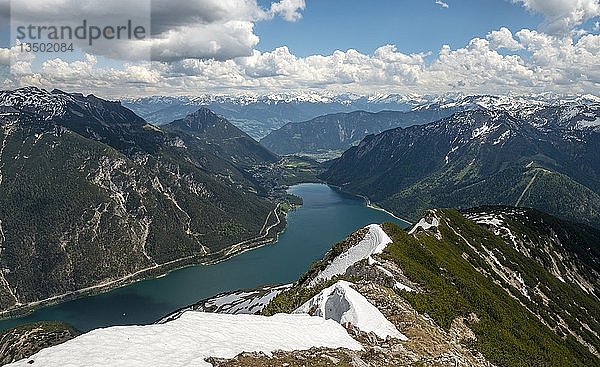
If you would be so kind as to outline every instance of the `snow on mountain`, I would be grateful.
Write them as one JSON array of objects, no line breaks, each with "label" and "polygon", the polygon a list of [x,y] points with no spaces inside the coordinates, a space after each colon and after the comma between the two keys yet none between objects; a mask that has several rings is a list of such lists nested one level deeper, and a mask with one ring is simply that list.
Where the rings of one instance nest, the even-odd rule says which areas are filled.
[{"label": "snow on mountain", "polygon": [[433,228],[435,228],[439,226],[439,222],[438,218],[435,217],[433,213],[432,214],[422,218],[418,223],[413,226],[413,228],[407,233],[410,235],[417,233],[420,230],[429,230]]},{"label": "snow on mountain", "polygon": [[144,366],[212,366],[204,360],[210,357],[230,359],[243,352],[261,352],[269,355],[275,351],[307,350],[315,347],[336,348],[346,348],[352,350],[362,350],[362,345],[350,337],[344,328],[333,320],[301,314],[280,314],[269,317],[250,315],[232,315],[196,312],[185,312],[181,317],[168,323],[143,326],[118,326],[95,330],[64,343],[41,351],[31,357],[12,364],[9,366],[27,366],[31,365],[48,367],[81,366],[111,366],[126,365],[130,367]]},{"label": "snow on mountain", "polygon": [[227,314],[259,314],[271,300],[284,291],[290,288],[292,284],[277,286],[266,286],[254,290],[223,293],[173,313],[161,319],[158,323],[165,323],[171,321],[180,317],[180,315],[188,311],[194,311]]},{"label": "snow on mountain", "polygon": [[180,104],[187,105],[205,105],[219,103],[228,103],[243,106],[258,103],[272,104],[285,103],[326,103],[345,102],[352,101],[352,96],[338,96],[325,94],[313,93],[309,93],[292,94],[278,93],[280,94],[258,95],[251,94],[229,95],[214,95],[206,94],[198,96],[155,96],[127,99],[125,100],[129,103],[163,104],[172,105]]},{"label": "snow on mountain", "polygon": [[[535,246],[528,242],[527,237],[519,236],[511,230],[510,221],[520,217],[527,217],[527,211],[520,209],[515,209],[492,210],[475,213],[470,213],[464,214],[467,218],[479,224],[484,225],[496,235],[503,238],[513,245],[517,251],[528,257],[533,257],[533,253],[538,259],[542,259],[541,255],[545,256],[549,265],[548,269],[550,273],[563,283],[569,282],[578,286],[585,292],[593,295],[597,293],[593,283],[588,280],[581,272],[576,263],[571,263],[573,259],[569,259],[567,254],[563,252],[565,246],[549,246],[546,244],[540,249],[535,249]],[[553,237],[549,241],[556,241],[559,237]],[[516,288],[522,290],[524,286]],[[527,294],[526,290],[521,293]]]},{"label": "snow on mountain", "polygon": [[[501,235],[513,244],[515,250],[519,251],[528,256],[530,255],[530,250],[517,240],[517,238],[506,224],[506,218],[501,214],[482,212],[483,213],[470,214],[472,213],[465,214],[465,217],[479,224],[484,225],[491,229],[497,235]],[[518,209],[514,210],[518,212]],[[563,280],[558,276],[559,279]]]},{"label": "snow on mountain", "polygon": [[58,91],[52,93],[45,90],[34,87],[27,87],[11,91],[0,91],[0,107],[9,107],[28,112],[32,112],[43,116],[45,120],[49,120],[53,118],[65,114],[68,101],[73,101],[73,97]]},{"label": "snow on mountain", "polygon": [[478,138],[482,138],[486,137],[497,129],[500,125],[497,125],[492,122],[494,121],[486,121],[481,127],[477,128],[472,131],[472,139]]},{"label": "snow on mountain", "polygon": [[[159,95],[124,99],[129,104],[141,103],[145,104],[184,105],[231,104],[242,106],[258,103],[272,104],[285,103],[341,104],[349,106],[355,104],[362,106],[371,104],[376,105],[385,105],[408,106],[414,110],[431,109],[435,108],[442,109],[454,108],[467,109],[483,108],[492,110],[521,111],[533,112],[545,106],[554,105],[587,105],[600,103],[600,97],[591,94],[567,96],[546,94],[517,96],[507,95],[502,96],[480,95],[469,96],[459,93],[455,93],[440,95],[423,95],[411,93],[405,94],[383,93],[367,95],[360,95],[351,93],[337,94],[331,92],[307,91],[296,93],[274,93],[263,95],[249,93],[234,95],[226,95],[208,94],[181,96],[163,96]],[[22,106],[50,108],[51,104],[56,106],[55,113],[60,113],[70,95],[59,91],[49,92],[36,87],[26,87],[12,91],[0,91],[0,106]]]},{"label": "snow on mountain", "polygon": [[309,92],[299,93],[275,93],[264,95],[247,94],[231,95],[215,95],[205,94],[197,96],[155,96],[126,99],[127,103],[182,104],[190,104],[203,105],[217,103],[228,103],[238,105],[247,105],[257,103],[271,104],[286,103],[339,104],[343,105],[366,104],[397,105],[418,106],[427,103],[433,103],[436,97],[432,96],[424,96],[413,94],[402,95],[398,94],[389,94],[359,95],[350,93],[338,94],[319,92]]},{"label": "snow on mountain", "polygon": [[406,336],[399,332],[395,326],[385,318],[383,314],[362,295],[351,287],[352,283],[344,281],[338,281],[337,283],[325,289],[294,311],[294,314],[309,314],[322,317],[326,319],[331,319],[336,321],[347,328],[355,327],[364,332],[373,333],[383,340],[389,337],[403,340],[407,340]]},{"label": "snow on mountain", "polygon": [[596,131],[599,125],[600,111],[599,98],[592,95],[578,96],[560,96],[539,95],[535,96],[470,96],[458,98],[441,98],[431,103],[416,106],[414,110],[454,109],[458,111],[465,111],[484,110],[495,113],[506,113],[514,118],[522,120],[539,129],[557,129]]},{"label": "snow on mountain", "polygon": [[311,281],[309,285],[314,286],[320,282],[331,279],[336,276],[345,274],[350,267],[360,261],[368,258],[370,263],[375,262],[370,256],[383,252],[386,246],[392,242],[388,236],[379,225],[375,224],[367,225],[368,232],[360,242],[335,258],[332,262]]},{"label": "snow on mountain", "polygon": [[596,128],[600,126],[600,117],[592,121],[593,120],[582,120],[578,122],[576,126],[580,129]]},{"label": "snow on mountain", "polygon": [[574,105],[587,105],[596,104],[600,103],[600,97],[595,95],[590,94],[580,95],[562,95],[546,94],[542,94],[537,97],[542,99],[553,105],[563,105],[567,104]]},{"label": "snow on mountain", "polygon": [[147,104],[158,104],[173,105],[177,104],[188,105],[233,104],[242,106],[259,103],[263,103],[269,105],[274,105],[282,103],[295,104],[303,103],[316,104],[338,104],[348,106],[356,106],[355,109],[363,108],[367,105],[378,105],[401,106],[410,108],[433,102],[438,97],[432,96],[425,96],[414,94],[384,94],[362,95],[350,93],[339,94],[309,91],[300,93],[273,93],[265,95],[248,94],[230,95],[214,95],[206,94],[195,96],[154,96],[124,99],[124,101],[130,104],[140,103]]},{"label": "snow on mountain", "polygon": [[558,111],[557,122],[559,126],[569,129],[587,131],[592,130],[596,131],[600,125],[600,105],[590,105],[575,104],[571,105],[565,105]]},{"label": "snow on mountain", "polygon": [[433,100],[417,106],[413,110],[455,109],[458,110],[470,110],[483,109],[493,111],[502,111],[519,113],[521,115],[530,115],[551,104],[547,101],[536,97],[526,96],[494,96],[488,95],[462,96],[445,96],[434,98]]},{"label": "snow on mountain", "polygon": [[230,294],[215,297],[207,301],[204,306],[208,308],[214,308],[218,313],[235,314],[255,314],[260,311],[274,298],[279,294],[290,287],[292,285],[286,285],[272,288],[270,287],[266,287],[261,290],[265,292],[253,291],[242,291]]},{"label": "snow on mountain", "polygon": [[391,287],[401,290],[412,292],[414,289],[405,284],[408,280],[400,278],[403,282],[398,281],[398,272],[395,274],[387,268],[391,264],[381,259],[375,259],[374,255],[381,254],[392,241],[379,224],[372,224],[364,228],[368,230],[364,237],[359,242],[331,260],[324,269],[318,272],[316,276],[308,283],[308,287],[314,287],[320,283],[341,275],[347,275],[348,272],[354,265],[363,260],[368,260],[367,265],[377,273],[383,274],[383,277],[388,279]]},{"label": "snow on mountain", "polygon": [[[574,130],[598,130],[599,126],[593,126],[599,111],[598,97],[591,95],[580,96],[536,95],[503,95],[499,96],[450,94],[440,95],[394,94],[378,94],[366,95],[309,92],[303,93],[275,93],[267,95],[212,95],[169,97],[147,97],[124,101],[125,105],[152,123],[163,124],[181,118],[180,114],[187,113],[203,105],[237,123],[240,128],[259,140],[278,130],[279,139],[272,138],[277,141],[284,141],[284,148],[268,139],[269,148],[281,154],[306,152],[295,145],[309,146],[309,152],[333,150],[344,150],[350,147],[343,140],[338,148],[337,135],[332,134],[314,138],[314,126],[300,133],[300,140],[296,139],[296,132],[287,132],[282,127],[291,122],[313,124],[316,117],[360,111],[374,112],[391,111],[402,112],[408,114],[384,125],[384,129],[427,123],[458,113],[476,111],[487,111],[510,116],[542,129],[555,128]],[[355,141],[378,129],[362,130],[360,136],[355,135]],[[574,114],[568,122],[561,121],[569,116],[569,110]],[[316,127],[326,129],[330,126],[326,123]],[[352,123],[345,120],[344,126]]]}]

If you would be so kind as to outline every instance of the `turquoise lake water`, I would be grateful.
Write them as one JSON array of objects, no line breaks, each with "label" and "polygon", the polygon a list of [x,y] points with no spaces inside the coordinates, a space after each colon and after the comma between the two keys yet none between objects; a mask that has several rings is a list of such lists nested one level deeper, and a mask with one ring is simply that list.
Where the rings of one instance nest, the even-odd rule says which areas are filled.
[{"label": "turquoise lake water", "polygon": [[320,184],[301,184],[290,188],[290,193],[303,197],[304,205],[288,215],[288,226],[276,242],[241,254],[219,264],[194,266],[174,271],[162,277],[142,281],[98,295],[85,297],[40,309],[25,317],[0,321],[0,331],[24,323],[45,320],[56,320],[65,321],[81,331],[115,325],[146,324],[151,323],[178,309],[223,292],[254,288],[259,286],[293,282],[306,271],[313,260],[321,259],[334,243],[342,240],[357,229],[372,223],[394,222],[404,227],[408,224],[384,212],[367,207],[364,199],[341,192],[334,188]]}]

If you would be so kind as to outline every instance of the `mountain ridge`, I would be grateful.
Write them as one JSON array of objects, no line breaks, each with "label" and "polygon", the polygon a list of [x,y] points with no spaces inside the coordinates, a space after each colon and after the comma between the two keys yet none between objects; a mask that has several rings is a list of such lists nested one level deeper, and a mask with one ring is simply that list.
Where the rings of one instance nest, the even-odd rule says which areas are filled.
[{"label": "mountain ridge", "polygon": [[[588,366],[598,364],[600,340],[594,331],[598,326],[598,272],[600,231],[558,219],[531,209],[498,206],[470,209],[461,213],[452,209],[433,209],[407,231],[391,223],[370,225],[357,231],[336,245],[293,284],[222,294],[171,314],[145,330],[135,326],[104,329],[101,343],[93,351],[85,347],[95,332],[33,355],[39,348],[32,350],[17,366],[32,361],[53,365],[76,353],[80,360],[104,360],[142,354],[145,361],[151,354],[153,360],[178,365],[163,349],[172,335],[195,330],[191,335],[205,335],[207,330],[223,328],[222,322],[232,327],[218,335],[238,335],[250,319],[249,315],[258,314],[251,326],[257,334],[283,318],[312,317],[311,325],[318,317],[330,321],[326,329],[304,328],[298,337],[305,340],[314,338],[312,332],[339,334],[339,323],[357,348],[342,348],[331,345],[306,345],[286,346],[268,356],[257,352],[272,348],[272,338],[257,338],[243,348],[227,353],[197,348],[184,350],[182,358],[199,355],[210,364],[223,367],[249,367],[299,362],[309,365],[341,364],[380,367],[418,364],[488,366],[546,365],[551,366]],[[106,353],[120,343],[120,335],[127,335],[130,341],[144,340],[152,343],[135,343],[136,349],[125,352]],[[197,318],[213,320],[202,325],[185,321]],[[564,260],[559,268],[550,260],[558,254]],[[9,355],[23,355],[22,350],[8,348]],[[286,337],[295,336],[295,330],[286,330]],[[157,333],[162,335],[163,341],[149,336]],[[595,249],[583,259],[589,246]],[[207,318],[211,311],[222,315]],[[576,242],[570,241],[576,233],[580,237]]]},{"label": "mountain ridge", "polygon": [[4,316],[9,312],[20,312],[25,308],[110,288],[186,265],[230,256],[235,252],[270,241],[285,223],[277,197],[268,197],[273,189],[255,178],[250,170],[254,164],[272,165],[279,159],[249,138],[248,144],[218,146],[214,143],[227,138],[227,132],[210,138],[162,129],[151,125],[118,102],[105,101],[96,97],[30,88],[0,93],[0,219],[0,310]]},{"label": "mountain ridge", "polygon": [[582,117],[573,128],[578,129],[599,130],[600,123],[590,111],[597,111],[600,105],[592,100],[588,103],[562,101],[558,105],[543,101],[520,98],[485,96],[469,96],[456,100],[434,102],[419,105],[408,111],[383,111],[375,113],[359,111],[321,116],[311,120],[297,123],[288,123],[260,140],[264,145],[278,154],[304,154],[309,155],[340,152],[358,144],[362,139],[369,135],[400,127],[405,128],[414,125],[422,125],[440,120],[456,114],[471,111],[486,111],[506,114],[540,127],[552,119],[557,121],[551,128],[557,128],[561,124],[569,124],[572,118],[578,116]]},{"label": "mountain ridge", "polygon": [[123,100],[123,104],[153,123],[162,124],[181,118],[202,106],[207,107],[230,120],[237,126],[258,140],[288,123],[308,121],[323,115],[351,112],[361,110],[374,113],[389,110],[404,112],[417,111],[424,115],[425,111],[472,108],[485,99],[487,104],[523,104],[523,100],[533,101],[537,104],[546,104],[550,105],[571,103],[588,104],[600,101],[598,97],[592,95],[570,96],[543,94],[527,96],[468,96],[459,93],[442,95],[392,94],[383,93],[371,95],[316,93],[293,94],[278,93],[267,95],[234,95],[166,96],[157,96]]},{"label": "mountain ridge", "polygon": [[[377,135],[370,135],[330,164],[327,171],[321,176],[324,180],[348,191],[369,197],[372,201],[401,216],[414,220],[425,210],[432,207],[454,207],[463,208],[491,204],[531,206],[573,220],[579,220],[598,225],[600,208],[598,178],[600,164],[595,153],[600,145],[600,135],[596,126],[581,126],[582,122],[594,121],[600,113],[600,108],[586,105],[564,120],[544,119],[545,114],[552,116],[562,111],[562,107],[545,109],[527,120],[504,111],[477,110],[460,112],[431,124],[389,130]],[[565,111],[572,111],[570,106]]]}]

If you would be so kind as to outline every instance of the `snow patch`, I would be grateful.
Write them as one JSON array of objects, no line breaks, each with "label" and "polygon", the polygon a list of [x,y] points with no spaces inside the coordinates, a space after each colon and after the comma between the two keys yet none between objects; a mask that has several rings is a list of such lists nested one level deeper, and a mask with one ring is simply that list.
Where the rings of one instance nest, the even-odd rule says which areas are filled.
[{"label": "snow patch", "polygon": [[598,127],[600,126],[600,118],[596,118],[596,119],[592,121],[584,120],[578,122],[576,126],[579,129],[586,129]]},{"label": "snow patch", "polygon": [[456,147],[452,147],[451,149],[445,157],[445,163],[448,164],[450,160],[450,155],[459,149],[459,146],[454,146]]},{"label": "snow patch", "polygon": [[496,129],[500,127],[500,125],[492,125],[487,122],[482,126],[473,130],[472,135],[472,139],[473,139],[481,137],[485,137],[495,131]]},{"label": "snow patch", "polygon": [[475,215],[470,215],[468,214],[464,216],[478,224],[484,224],[489,226],[498,227],[502,226],[505,223],[500,215],[497,216],[493,214],[483,213],[479,216]]},{"label": "snow patch", "polygon": [[350,337],[344,328],[332,320],[300,314],[280,314],[270,317],[251,315],[231,315],[195,312],[186,312],[179,318],[169,323],[144,326],[120,326],[95,330],[60,345],[42,350],[33,356],[10,365],[11,366],[30,366],[29,361],[33,360],[35,366],[55,367],[72,366],[168,366],[172,367],[185,366],[212,366],[204,360],[209,357],[230,359],[243,352],[261,352],[269,355],[275,351],[307,350],[316,347],[362,350],[362,345]]},{"label": "snow patch", "polygon": [[[517,236],[513,234],[510,228],[506,225],[505,220],[502,214],[492,213],[486,213],[485,212],[478,214],[466,214],[465,217],[470,220],[478,224],[487,226],[494,234],[503,238],[510,240],[516,250],[521,252],[528,256],[529,256],[529,250],[527,247],[520,245]],[[533,165],[533,162],[529,163]]]},{"label": "snow patch", "polygon": [[377,263],[375,263],[376,268],[384,274],[389,277],[393,278],[394,280],[394,287],[397,289],[411,292],[415,292],[412,288],[401,283],[396,280],[392,272],[391,272],[382,266]]},{"label": "snow patch", "polygon": [[527,287],[523,279],[521,274],[502,264],[494,254],[493,250],[489,249],[485,246],[481,246],[486,253],[485,259],[495,273],[499,276],[508,284],[509,284],[518,290],[519,292],[530,300],[531,299],[528,293]]},{"label": "snow patch", "polygon": [[174,147],[187,149],[187,147],[185,143],[181,138],[177,137],[176,138],[172,140],[167,143],[168,145]]},{"label": "snow patch", "polygon": [[63,93],[51,93],[45,90],[34,87],[27,87],[11,91],[0,91],[0,106],[7,107],[12,107],[18,110],[32,112],[42,116],[44,120],[50,120],[56,117],[64,115],[67,109],[67,104],[75,99],[71,96]]},{"label": "snow patch", "polygon": [[308,284],[311,288],[320,282],[331,279],[336,276],[345,274],[349,267],[364,259],[369,259],[369,263],[373,264],[372,255],[382,253],[385,249],[392,241],[388,235],[383,230],[380,225],[372,224],[366,227],[369,231],[359,243],[338,256]]},{"label": "snow patch", "polygon": [[407,340],[406,336],[399,332],[395,326],[385,318],[383,314],[362,295],[351,287],[352,283],[344,281],[338,281],[338,282],[322,291],[317,295],[294,311],[294,314],[309,314],[321,317],[325,319],[332,319],[348,328],[352,326],[368,333],[372,332],[380,338],[385,340],[389,337],[403,340]]},{"label": "snow patch", "polygon": [[439,226],[439,220],[435,217],[425,217],[420,220],[407,234],[411,235],[415,233],[420,229],[424,230],[428,230],[432,228],[435,228]]},{"label": "snow patch", "polygon": [[492,144],[493,145],[497,145],[502,143],[509,138],[510,138],[511,134],[511,130],[507,130],[498,137]]},{"label": "snow patch", "polygon": [[266,287],[262,290],[250,291],[242,291],[234,293],[226,294],[221,295],[208,300],[204,305],[205,308],[214,308],[218,313],[235,314],[255,314],[263,310],[269,302],[279,294],[293,286],[290,284],[276,287]]},{"label": "snow patch", "polygon": [[397,281],[396,281],[394,285],[395,288],[402,291],[413,292],[415,292],[415,290],[408,286],[407,286],[404,284]]}]

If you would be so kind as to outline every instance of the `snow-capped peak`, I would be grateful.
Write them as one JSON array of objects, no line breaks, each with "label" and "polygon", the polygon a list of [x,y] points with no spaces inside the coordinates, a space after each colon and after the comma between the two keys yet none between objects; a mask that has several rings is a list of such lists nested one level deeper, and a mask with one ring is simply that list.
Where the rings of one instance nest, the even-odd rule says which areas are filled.
[{"label": "snow-capped peak", "polygon": [[336,94],[332,92],[310,90],[301,92],[260,94],[246,93],[234,95],[227,95],[205,94],[193,96],[157,96],[126,99],[126,103],[133,104],[138,103],[144,105],[195,105],[228,104],[240,106],[246,106],[254,104],[276,105],[284,103],[293,104],[335,104],[344,106],[349,109],[357,110],[362,109],[377,111],[383,109],[387,109],[404,111],[411,110],[415,111],[445,109],[452,109],[457,111],[472,110],[486,110],[512,112],[521,117],[530,115],[546,107],[570,104],[587,105],[600,102],[600,97],[589,95],[560,96],[544,94],[532,95],[466,95],[459,93],[452,93],[440,95],[423,95],[411,93],[406,94],[388,93],[380,93],[360,95],[353,93]]},{"label": "snow-capped peak", "polygon": [[347,101],[351,101],[351,99],[343,98],[336,96],[322,93],[310,92],[293,94],[279,93],[274,93],[266,95],[249,94],[229,95],[213,95],[207,94],[196,96],[156,96],[127,99],[125,101],[130,104],[141,103],[146,104],[185,105],[195,105],[226,104],[245,106],[258,103],[263,103],[269,105],[275,105],[281,103],[307,103],[324,104]]},{"label": "snow-capped peak", "polygon": [[565,106],[559,110],[558,121],[559,125],[576,130],[597,130],[600,126],[600,107],[598,106],[593,107],[588,105],[575,104]]},{"label": "snow-capped peak", "polygon": [[0,106],[7,107],[11,107],[19,110],[37,114],[43,117],[44,120],[49,120],[65,114],[68,102],[73,100],[72,96],[58,91],[54,92],[49,92],[43,89],[32,87],[26,87],[10,91],[0,91]]},{"label": "snow-capped peak", "polygon": [[533,97],[511,96],[474,95],[476,96],[444,96],[436,98],[430,102],[422,104],[412,110],[445,109],[470,110],[478,110],[482,109],[492,111],[518,112],[521,114],[531,114],[542,108],[549,106],[549,102]]}]

